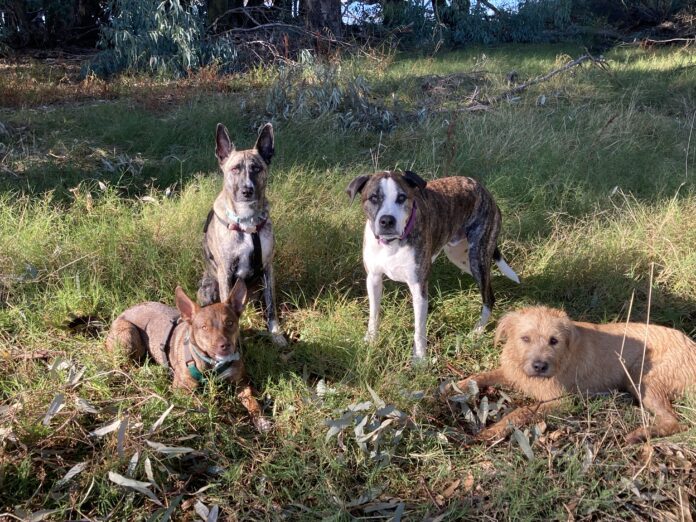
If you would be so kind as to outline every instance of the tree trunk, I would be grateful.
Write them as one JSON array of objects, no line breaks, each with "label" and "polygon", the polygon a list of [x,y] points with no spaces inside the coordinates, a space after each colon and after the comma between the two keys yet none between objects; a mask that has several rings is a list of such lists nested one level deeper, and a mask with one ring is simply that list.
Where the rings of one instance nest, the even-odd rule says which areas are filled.
[{"label": "tree trunk", "polygon": [[305,16],[305,22],[308,28],[315,30],[319,30],[328,29],[335,38],[341,37],[342,33],[341,4],[340,0],[304,0]]}]

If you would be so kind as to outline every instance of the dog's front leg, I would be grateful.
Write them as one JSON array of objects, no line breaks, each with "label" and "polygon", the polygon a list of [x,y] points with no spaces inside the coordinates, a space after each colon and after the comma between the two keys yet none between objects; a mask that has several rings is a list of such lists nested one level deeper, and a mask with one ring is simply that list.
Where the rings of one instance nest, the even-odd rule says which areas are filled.
[{"label": "dog's front leg", "polygon": [[366,284],[369,302],[369,319],[367,332],[365,338],[365,342],[373,342],[377,339],[380,319],[380,309],[383,290],[383,274],[375,272],[367,272]]},{"label": "dog's front leg", "polygon": [[506,437],[513,432],[515,428],[520,428],[533,422],[541,419],[550,411],[559,406],[560,400],[552,400],[548,402],[538,403],[534,405],[524,406],[518,408],[505,415],[502,419],[491,426],[480,431],[476,436],[476,440],[487,441],[491,441],[498,438]]},{"label": "dog's front leg", "polygon": [[462,390],[467,390],[471,381],[474,381],[480,391],[491,386],[502,385],[507,385],[508,382],[501,367],[493,370],[472,375],[465,379],[456,382],[456,388],[452,382],[445,384],[441,389],[441,398],[445,399],[456,392],[456,389]]},{"label": "dog's front leg", "polygon": [[425,358],[426,354],[427,338],[426,327],[428,307],[427,286],[427,282],[423,281],[413,283],[409,283],[409,288],[412,295],[414,314],[415,326],[413,354],[413,358],[414,362],[422,362]]},{"label": "dog's front leg", "polygon": [[275,283],[272,264],[270,264],[265,268],[263,276],[264,280],[263,299],[264,297],[265,315],[268,329],[272,336],[272,340],[275,345],[279,347],[286,347],[288,343],[283,334],[279,325],[277,317],[277,312],[275,296]]}]

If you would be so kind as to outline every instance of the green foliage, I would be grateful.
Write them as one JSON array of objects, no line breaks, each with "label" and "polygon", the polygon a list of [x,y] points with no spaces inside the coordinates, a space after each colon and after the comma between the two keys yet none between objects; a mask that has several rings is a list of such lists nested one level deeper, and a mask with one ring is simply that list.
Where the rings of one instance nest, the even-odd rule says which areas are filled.
[{"label": "green foliage", "polygon": [[390,111],[374,102],[370,86],[363,75],[351,75],[343,71],[340,64],[321,63],[308,51],[302,51],[298,64],[289,64],[280,67],[273,87],[269,90],[266,101],[266,113],[275,115],[284,119],[302,119],[331,118],[337,127],[348,130],[392,130],[396,124],[394,116]]},{"label": "green foliage", "polygon": [[180,0],[112,0],[109,12],[109,23],[102,27],[99,45],[104,49],[90,67],[98,74],[107,76],[119,71],[145,71],[159,75],[179,76],[213,62],[223,70],[228,70],[235,65],[236,53],[233,43],[224,38],[209,40],[206,35],[205,27],[206,19],[203,3],[199,0],[184,3]]},{"label": "green foliage", "polygon": [[548,31],[565,29],[569,25],[572,1],[568,0],[524,0],[518,5],[516,10],[501,8],[500,14],[491,17],[486,6],[478,4],[469,11],[459,9],[456,3],[443,10],[443,18],[449,22],[451,41],[456,44],[478,43],[489,44],[508,42],[543,42],[553,39]]}]

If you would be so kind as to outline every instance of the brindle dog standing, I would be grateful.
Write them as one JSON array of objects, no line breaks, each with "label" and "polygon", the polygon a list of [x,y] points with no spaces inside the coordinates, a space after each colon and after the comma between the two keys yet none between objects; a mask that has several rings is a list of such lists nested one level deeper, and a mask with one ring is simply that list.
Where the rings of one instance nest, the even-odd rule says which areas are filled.
[{"label": "brindle dog standing", "polygon": [[355,178],[346,189],[352,201],[359,192],[367,219],[364,231],[363,248],[363,259],[367,274],[367,286],[370,308],[370,314],[366,341],[375,340],[379,324],[379,312],[384,274],[393,280],[407,283],[412,294],[415,320],[414,360],[424,359],[426,352],[426,328],[428,279],[432,264],[442,250],[459,269],[473,276],[480,289],[483,300],[483,309],[477,328],[481,329],[486,324],[494,303],[490,272],[492,261],[495,261],[502,273],[518,283],[518,277],[506,263],[496,245],[501,223],[501,214],[491,195],[479,182],[467,177],[449,177],[427,182],[413,172],[384,171]]},{"label": "brindle dog standing", "polygon": [[198,290],[198,300],[203,305],[227,299],[230,290],[238,279],[242,279],[252,291],[262,288],[265,314],[269,330],[276,345],[283,346],[287,344],[277,320],[272,262],[275,244],[272,224],[265,192],[271,159],[274,153],[274,137],[272,125],[268,122],[261,130],[254,148],[245,150],[236,150],[224,125],[218,123],[216,131],[216,155],[224,177],[223,188],[217,197],[209,214],[204,231],[204,248],[206,268]]}]

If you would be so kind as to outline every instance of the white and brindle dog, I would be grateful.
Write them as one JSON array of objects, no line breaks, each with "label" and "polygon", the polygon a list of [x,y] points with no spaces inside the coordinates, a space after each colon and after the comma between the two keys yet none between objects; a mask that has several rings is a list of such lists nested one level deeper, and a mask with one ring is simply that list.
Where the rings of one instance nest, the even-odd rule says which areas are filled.
[{"label": "white and brindle dog", "polygon": [[363,260],[367,275],[367,287],[370,311],[366,341],[374,341],[377,336],[384,275],[393,280],[407,283],[412,296],[415,319],[415,332],[413,354],[414,361],[423,360],[426,354],[426,322],[428,307],[428,279],[433,262],[443,250],[450,261],[463,271],[472,275],[479,287],[483,300],[483,309],[476,329],[481,331],[487,322],[494,304],[490,270],[493,260],[505,276],[519,283],[519,278],[503,258],[497,246],[497,239],[501,224],[501,214],[490,193],[476,180],[466,177],[449,177],[427,182],[413,172],[384,171],[369,175],[359,176],[352,180],[346,190],[352,202],[359,192],[367,219],[364,231],[363,246]]}]

